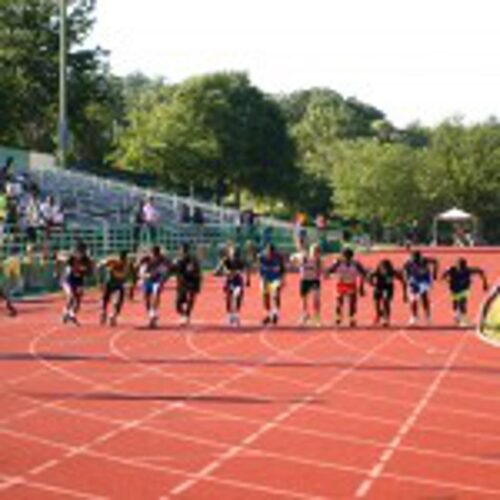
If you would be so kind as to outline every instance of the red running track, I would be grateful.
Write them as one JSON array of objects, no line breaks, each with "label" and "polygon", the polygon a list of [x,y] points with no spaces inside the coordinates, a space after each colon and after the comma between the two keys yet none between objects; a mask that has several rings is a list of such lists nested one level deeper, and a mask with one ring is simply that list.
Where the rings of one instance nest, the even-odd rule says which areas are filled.
[{"label": "red running track", "polygon": [[[428,329],[370,329],[373,312],[369,297],[362,302],[360,317],[363,326],[356,330],[308,329],[284,326],[274,330],[258,327],[261,316],[257,285],[248,292],[244,314],[247,327],[238,332],[220,326],[224,318],[221,284],[210,278],[206,284],[193,327],[181,330],[173,326],[172,292],[168,290],[163,307],[163,327],[156,331],[142,330],[143,312],[139,303],[128,305],[119,327],[110,329],[97,326],[97,301],[89,298],[82,317],[84,326],[79,329],[60,325],[61,298],[53,297],[20,305],[21,314],[17,319],[0,318],[0,360],[2,411],[0,418],[0,496],[11,499],[96,498],[134,499],[173,498],[206,499],[263,498],[500,498],[500,351],[478,341],[473,331],[452,329],[447,293],[441,283],[433,291],[436,328]],[[296,277],[292,277],[286,289],[283,324],[296,325],[299,314]],[[471,254],[468,259],[485,267],[493,280],[500,270],[500,251]],[[332,317],[333,285],[324,284],[324,321]],[[405,325],[409,315],[399,296],[395,321]],[[473,307],[476,311],[483,295],[478,285],[474,288]],[[438,255],[444,266],[457,256],[451,252]],[[362,258],[369,265],[381,255]],[[402,253],[391,256],[401,261]]]}]

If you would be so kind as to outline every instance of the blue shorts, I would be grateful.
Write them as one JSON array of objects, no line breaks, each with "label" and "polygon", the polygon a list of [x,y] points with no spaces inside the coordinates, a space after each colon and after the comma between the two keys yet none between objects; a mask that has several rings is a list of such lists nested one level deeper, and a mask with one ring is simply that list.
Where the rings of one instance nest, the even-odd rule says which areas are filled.
[{"label": "blue shorts", "polygon": [[419,297],[429,292],[431,288],[432,284],[431,280],[425,279],[419,280],[410,280],[408,284],[409,286],[409,294],[415,297]]},{"label": "blue shorts", "polygon": [[162,282],[157,280],[146,280],[143,284],[143,291],[145,295],[154,295],[158,294],[161,288]]}]

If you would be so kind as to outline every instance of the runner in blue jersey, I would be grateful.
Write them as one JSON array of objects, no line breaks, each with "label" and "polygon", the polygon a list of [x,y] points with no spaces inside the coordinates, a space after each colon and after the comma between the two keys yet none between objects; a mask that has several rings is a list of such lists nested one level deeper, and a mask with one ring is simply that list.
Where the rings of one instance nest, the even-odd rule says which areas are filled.
[{"label": "runner in blue jersey", "polygon": [[419,317],[419,305],[421,304],[423,310],[428,324],[431,324],[431,313],[430,292],[433,282],[438,277],[438,262],[435,258],[424,257],[420,251],[414,251],[409,259],[405,264],[403,268],[403,274],[407,286],[410,301],[411,311],[410,325],[416,324]]},{"label": "runner in blue jersey", "polygon": [[261,285],[263,297],[263,304],[266,312],[266,316],[263,321],[263,325],[273,324],[277,324],[279,320],[279,313],[281,306],[281,291],[284,284],[285,268],[283,257],[277,252],[273,244],[268,244],[259,258],[259,270],[261,281]]}]

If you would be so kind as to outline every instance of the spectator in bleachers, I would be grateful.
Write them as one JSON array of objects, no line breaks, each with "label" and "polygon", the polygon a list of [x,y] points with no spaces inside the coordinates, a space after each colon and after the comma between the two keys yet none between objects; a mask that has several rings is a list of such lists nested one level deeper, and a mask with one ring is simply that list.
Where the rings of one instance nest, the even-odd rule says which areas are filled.
[{"label": "spectator in bleachers", "polygon": [[13,236],[18,234],[19,213],[16,200],[7,196],[6,197],[7,205],[5,222],[7,233],[13,235]]},{"label": "spectator in bleachers", "polygon": [[18,201],[20,200],[24,193],[23,185],[19,178],[11,176],[6,180],[5,189],[8,198]]},{"label": "spectator in bleachers", "polygon": [[150,244],[155,244],[157,237],[157,232],[160,215],[157,209],[154,204],[154,201],[152,197],[148,197],[143,207],[143,215],[144,223],[147,229],[150,242]]},{"label": "spectator in bleachers", "polygon": [[0,191],[0,223],[3,225],[5,223],[7,215],[8,203],[7,197],[6,197],[5,193],[4,193]]},{"label": "spectator in bleachers", "polygon": [[33,194],[29,196],[26,207],[24,212],[24,216],[23,220],[25,228],[27,240],[31,243],[36,243],[38,239],[38,235],[43,226],[43,220],[41,208],[39,200],[37,196]]},{"label": "spectator in bleachers", "polygon": [[45,232],[45,238],[47,243],[50,239],[54,229],[61,229],[64,224],[64,213],[62,209],[53,196],[48,196],[46,200],[42,203],[40,207],[41,215]]},{"label": "spectator in bleachers", "polygon": [[200,207],[196,207],[194,211],[193,219],[193,223],[200,226],[204,225],[204,215]]},{"label": "spectator in bleachers", "polygon": [[189,224],[191,221],[190,210],[188,206],[184,202],[181,206],[180,213],[180,223],[183,224]]}]

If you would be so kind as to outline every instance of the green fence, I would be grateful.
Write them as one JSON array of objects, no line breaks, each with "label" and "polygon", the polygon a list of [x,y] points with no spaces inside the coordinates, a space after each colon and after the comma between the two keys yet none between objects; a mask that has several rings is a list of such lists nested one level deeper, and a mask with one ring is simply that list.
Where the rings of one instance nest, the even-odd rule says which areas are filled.
[{"label": "green fence", "polygon": [[86,243],[93,258],[97,260],[124,250],[138,252],[156,243],[161,246],[173,257],[182,243],[190,243],[195,247],[204,267],[208,269],[214,268],[227,241],[237,242],[242,248],[251,243],[257,252],[268,242],[273,242],[283,253],[290,253],[294,249],[292,230],[264,227],[239,228],[232,226],[210,226],[182,225],[170,227],[159,227],[152,230],[146,227],[139,229],[131,225],[116,225],[104,224],[98,227],[84,228],[75,227],[51,231],[50,235],[41,229],[29,239],[25,231],[10,227],[4,226],[1,236],[2,240],[1,250],[2,266],[0,277],[1,285],[15,295],[27,295],[45,293],[57,290],[59,286],[55,265],[55,256],[63,252],[67,252],[74,248],[77,242],[82,241]]}]

